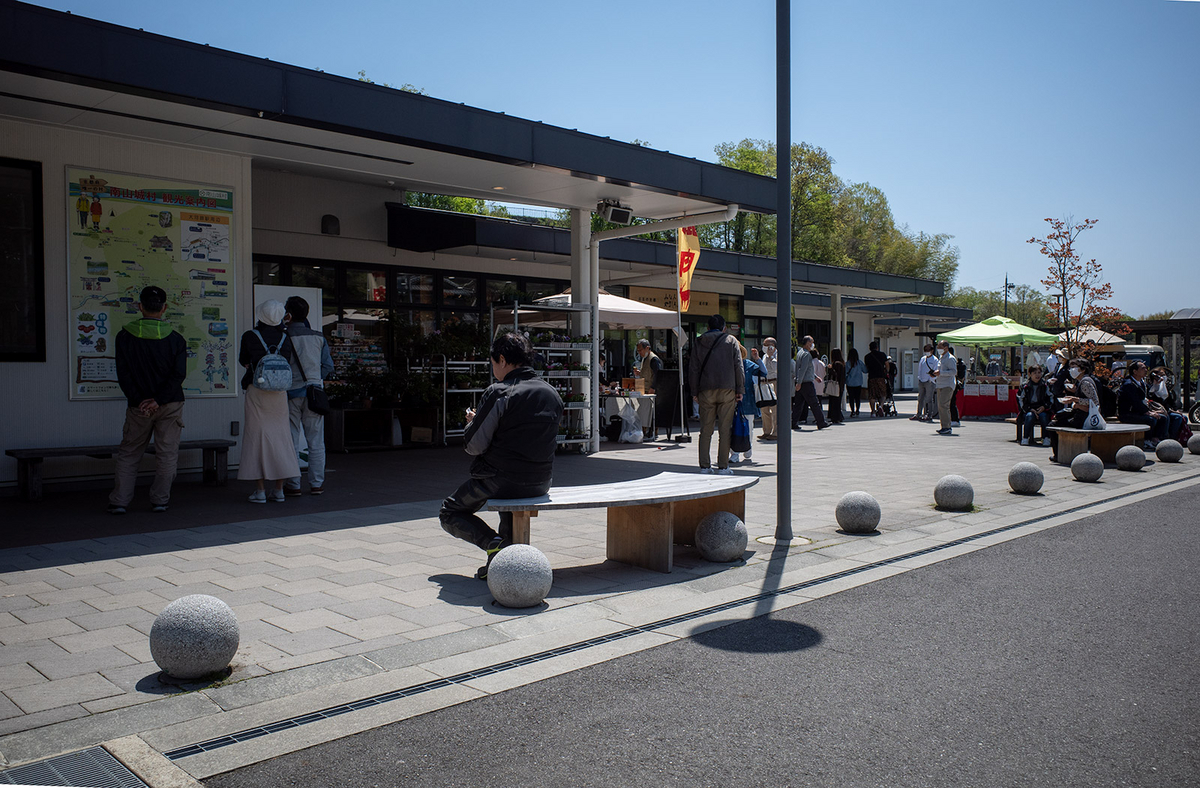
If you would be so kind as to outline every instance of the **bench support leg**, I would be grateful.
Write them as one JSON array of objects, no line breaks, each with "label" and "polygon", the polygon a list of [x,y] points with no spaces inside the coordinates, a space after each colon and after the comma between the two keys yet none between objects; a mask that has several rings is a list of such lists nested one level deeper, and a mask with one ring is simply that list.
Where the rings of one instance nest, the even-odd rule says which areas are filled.
[{"label": "bench support leg", "polygon": [[228,448],[204,448],[202,458],[202,477],[204,485],[213,486],[223,486],[227,483],[228,475]]},{"label": "bench support leg", "polygon": [[692,500],[678,501],[674,503],[674,544],[691,545],[695,543],[695,532],[698,525],[704,517],[714,512],[727,511],[733,513],[741,520],[745,521],[745,490],[739,490],[727,494]]},{"label": "bench support leg", "polygon": [[673,571],[673,503],[608,508],[607,539],[607,555],[609,559],[665,573]]},{"label": "bench support leg", "polygon": [[530,544],[530,518],[538,515],[537,511],[512,511],[513,518],[512,529],[512,540],[514,544]]},{"label": "bench support leg", "polygon": [[1144,439],[1144,432],[1099,432],[1091,436],[1090,446],[1093,453],[1106,463],[1115,463],[1115,457],[1118,450],[1126,445],[1135,445],[1140,447]]},{"label": "bench support leg", "polygon": [[42,458],[18,459],[18,484],[21,497],[28,501],[37,501],[42,499],[42,474],[43,462]]},{"label": "bench support leg", "polygon": [[1056,463],[1069,466],[1074,458],[1089,451],[1089,435],[1076,433],[1058,432],[1058,446],[1056,456]]}]

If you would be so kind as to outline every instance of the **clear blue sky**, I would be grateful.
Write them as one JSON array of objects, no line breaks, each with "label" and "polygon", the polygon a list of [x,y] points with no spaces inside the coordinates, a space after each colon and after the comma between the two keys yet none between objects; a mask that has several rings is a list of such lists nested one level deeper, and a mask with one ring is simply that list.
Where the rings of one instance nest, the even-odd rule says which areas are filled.
[{"label": "clear blue sky", "polygon": [[[868,181],[886,192],[898,223],[926,232],[952,234],[962,253],[957,285],[999,290],[1005,278],[1037,286],[1047,267],[1027,238],[1045,233],[1044,217],[1099,218],[1100,224],[1081,238],[1080,252],[1101,262],[1115,290],[1113,304],[1133,315],[1200,305],[1200,256],[1196,252],[1200,178],[1200,3],[1186,0],[1009,0],[998,2],[857,0],[793,3],[793,137],[825,148],[836,161],[835,172],[847,181]],[[351,77],[363,68],[375,82],[412,83],[433,96],[618,139],[640,138],[661,149],[711,161],[717,143],[774,136],[774,3],[768,0],[575,3],[553,2],[404,1],[212,0],[201,4],[138,0],[101,3],[68,0],[38,4],[153,32]]]}]

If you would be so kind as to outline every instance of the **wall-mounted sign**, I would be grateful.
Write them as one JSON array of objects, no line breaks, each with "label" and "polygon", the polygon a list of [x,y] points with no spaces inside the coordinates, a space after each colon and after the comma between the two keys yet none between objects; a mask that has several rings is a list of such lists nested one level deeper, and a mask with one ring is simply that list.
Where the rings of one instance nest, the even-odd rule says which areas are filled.
[{"label": "wall-mounted sign", "polygon": [[[672,311],[677,311],[677,291],[664,288],[656,288],[629,286],[629,299],[651,305]],[[689,305],[684,314],[701,315],[705,316],[716,314],[719,310],[719,294],[691,291]]]},{"label": "wall-mounted sign", "polygon": [[133,175],[67,167],[69,333],[72,399],[112,399],[122,397],[115,375],[115,338],[123,326],[141,316],[136,306],[142,287],[156,285],[166,290],[168,301],[164,318],[186,339],[188,350],[187,377],[183,385],[186,396],[236,396],[235,267],[232,245],[234,195],[232,189]]}]

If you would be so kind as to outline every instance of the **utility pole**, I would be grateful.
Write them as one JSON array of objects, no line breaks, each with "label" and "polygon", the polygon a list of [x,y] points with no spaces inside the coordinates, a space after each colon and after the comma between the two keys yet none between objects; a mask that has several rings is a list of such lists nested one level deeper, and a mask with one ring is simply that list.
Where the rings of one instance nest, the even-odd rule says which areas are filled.
[{"label": "utility pole", "polygon": [[790,161],[791,138],[790,63],[790,0],[776,0],[777,110],[776,175],[777,183],[776,318],[780,373],[777,383],[777,422],[780,426],[777,450],[777,521],[775,533],[776,543],[790,543],[793,538],[792,522],[792,436],[790,432],[792,375],[790,359],[795,352],[791,342],[792,325],[791,308],[791,184]]}]

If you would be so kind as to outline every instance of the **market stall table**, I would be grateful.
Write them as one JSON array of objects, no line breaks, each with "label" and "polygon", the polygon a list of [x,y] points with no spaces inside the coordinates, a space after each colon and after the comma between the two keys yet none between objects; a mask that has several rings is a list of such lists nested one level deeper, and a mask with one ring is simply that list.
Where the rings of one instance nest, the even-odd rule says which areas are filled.
[{"label": "market stall table", "polygon": [[619,416],[623,405],[628,403],[635,411],[644,435],[651,437],[657,434],[655,414],[656,395],[650,394],[627,393],[625,394],[601,394],[600,399],[602,415],[602,423],[607,424],[612,416]]}]

